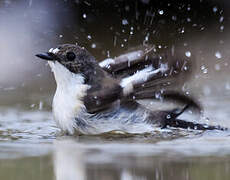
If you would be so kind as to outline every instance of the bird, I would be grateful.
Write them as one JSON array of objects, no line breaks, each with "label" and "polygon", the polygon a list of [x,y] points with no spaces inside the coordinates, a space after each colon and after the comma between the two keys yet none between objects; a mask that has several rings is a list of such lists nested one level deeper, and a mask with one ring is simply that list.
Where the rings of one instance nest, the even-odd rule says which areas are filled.
[{"label": "bird", "polygon": [[[69,135],[94,135],[112,132],[123,132],[133,134],[154,133],[157,128],[165,128],[169,127],[200,130],[204,130],[223,129],[218,126],[210,126],[206,125],[179,119],[179,116],[191,107],[199,111],[201,110],[200,105],[193,99],[185,95],[166,88],[171,86],[172,82],[177,85],[178,74],[184,73],[183,78],[184,80],[189,72],[189,60],[172,60],[174,55],[168,56],[152,54],[154,47],[153,47],[126,53],[115,58],[108,58],[103,61],[98,63],[96,59],[87,49],[76,44],[62,44],[44,53],[36,54],[40,59],[48,61],[55,78],[57,86],[52,105],[53,115],[58,127],[65,133]],[[152,99],[162,101],[171,100],[183,104],[183,108],[177,108],[166,110],[151,109],[140,103],[137,100]]]}]

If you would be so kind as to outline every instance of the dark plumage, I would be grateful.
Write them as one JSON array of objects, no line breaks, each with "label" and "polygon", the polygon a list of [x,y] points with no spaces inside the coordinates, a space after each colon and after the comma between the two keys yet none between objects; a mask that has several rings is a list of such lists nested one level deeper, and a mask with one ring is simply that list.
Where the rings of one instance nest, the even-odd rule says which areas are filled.
[{"label": "dark plumage", "polygon": [[[203,125],[178,119],[179,115],[189,108],[192,108],[199,112],[201,111],[201,106],[192,98],[174,90],[174,86],[178,86],[179,78],[183,83],[189,77],[191,70],[191,64],[186,58],[175,56],[169,53],[165,53],[161,55],[157,55],[153,53],[151,48],[132,52],[133,54],[128,53],[113,59],[108,59],[98,64],[94,57],[84,48],[76,45],[69,44],[65,44],[51,50],[45,54],[38,54],[37,56],[43,59],[54,62],[50,67],[56,68],[55,62],[59,63],[71,72],[72,76],[83,77],[84,81],[83,84],[79,84],[79,88],[89,87],[84,93],[78,95],[83,103],[85,108],[86,113],[84,113],[82,108],[76,110],[75,114],[76,126],[75,128],[82,133],[92,134],[93,130],[99,128],[94,132],[102,132],[103,124],[110,123],[113,127],[113,120],[106,120],[110,114],[114,119],[114,123],[122,123],[117,127],[124,127],[119,130],[126,129],[125,124],[127,123],[133,126],[137,124],[157,124],[164,128],[168,126],[183,128],[188,128],[200,130],[223,129],[219,127]],[[181,104],[185,107],[181,109],[174,109],[162,111],[148,110],[136,101],[143,99],[153,99],[165,102],[170,101]],[[120,120],[119,116],[129,118]],[[82,130],[79,126],[84,126],[85,130]],[[55,79],[59,78],[55,73]],[[59,122],[63,123],[59,116]],[[129,114],[133,113],[132,118]],[[144,114],[143,120],[140,119]],[[81,111],[80,116],[78,111]],[[62,124],[63,128],[66,125]],[[114,128],[107,128],[112,130]],[[87,117],[90,119],[85,119]]]}]

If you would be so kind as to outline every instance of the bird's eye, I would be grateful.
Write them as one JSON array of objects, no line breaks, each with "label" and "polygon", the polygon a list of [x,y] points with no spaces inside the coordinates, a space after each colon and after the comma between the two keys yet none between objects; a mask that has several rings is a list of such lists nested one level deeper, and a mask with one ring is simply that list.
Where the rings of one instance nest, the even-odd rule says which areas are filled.
[{"label": "bird's eye", "polygon": [[76,55],[72,52],[67,52],[66,56],[69,61],[73,61],[75,59]]}]

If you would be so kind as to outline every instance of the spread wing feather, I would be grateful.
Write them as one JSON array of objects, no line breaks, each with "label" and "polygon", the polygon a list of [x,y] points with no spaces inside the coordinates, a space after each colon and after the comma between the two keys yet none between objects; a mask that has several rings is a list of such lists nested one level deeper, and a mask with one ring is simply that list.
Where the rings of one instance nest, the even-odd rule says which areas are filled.
[{"label": "spread wing feather", "polygon": [[123,89],[122,96],[127,99],[157,99],[165,101],[173,101],[182,104],[189,104],[196,109],[200,111],[202,107],[190,97],[184,94],[181,90],[181,88],[184,83],[189,77],[192,69],[191,58],[186,57],[185,55],[169,51],[169,50],[162,53],[155,54],[154,47],[149,47],[144,49],[141,49],[123,54],[113,59],[112,58],[106,59],[99,63],[100,67],[110,74],[115,78],[120,80],[120,85]]}]

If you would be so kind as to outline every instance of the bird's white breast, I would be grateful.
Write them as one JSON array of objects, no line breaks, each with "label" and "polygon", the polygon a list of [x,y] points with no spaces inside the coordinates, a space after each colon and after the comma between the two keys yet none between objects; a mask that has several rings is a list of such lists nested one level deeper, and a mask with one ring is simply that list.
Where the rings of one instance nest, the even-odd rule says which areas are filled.
[{"label": "bird's white breast", "polygon": [[53,101],[53,110],[54,118],[59,126],[62,130],[68,132],[69,134],[73,134],[77,130],[75,119],[81,113],[86,109],[82,100],[90,86],[84,84],[84,77],[80,74],[75,74],[71,72],[58,62],[49,62],[49,64],[54,74],[56,80],[57,86],[56,92]]}]

